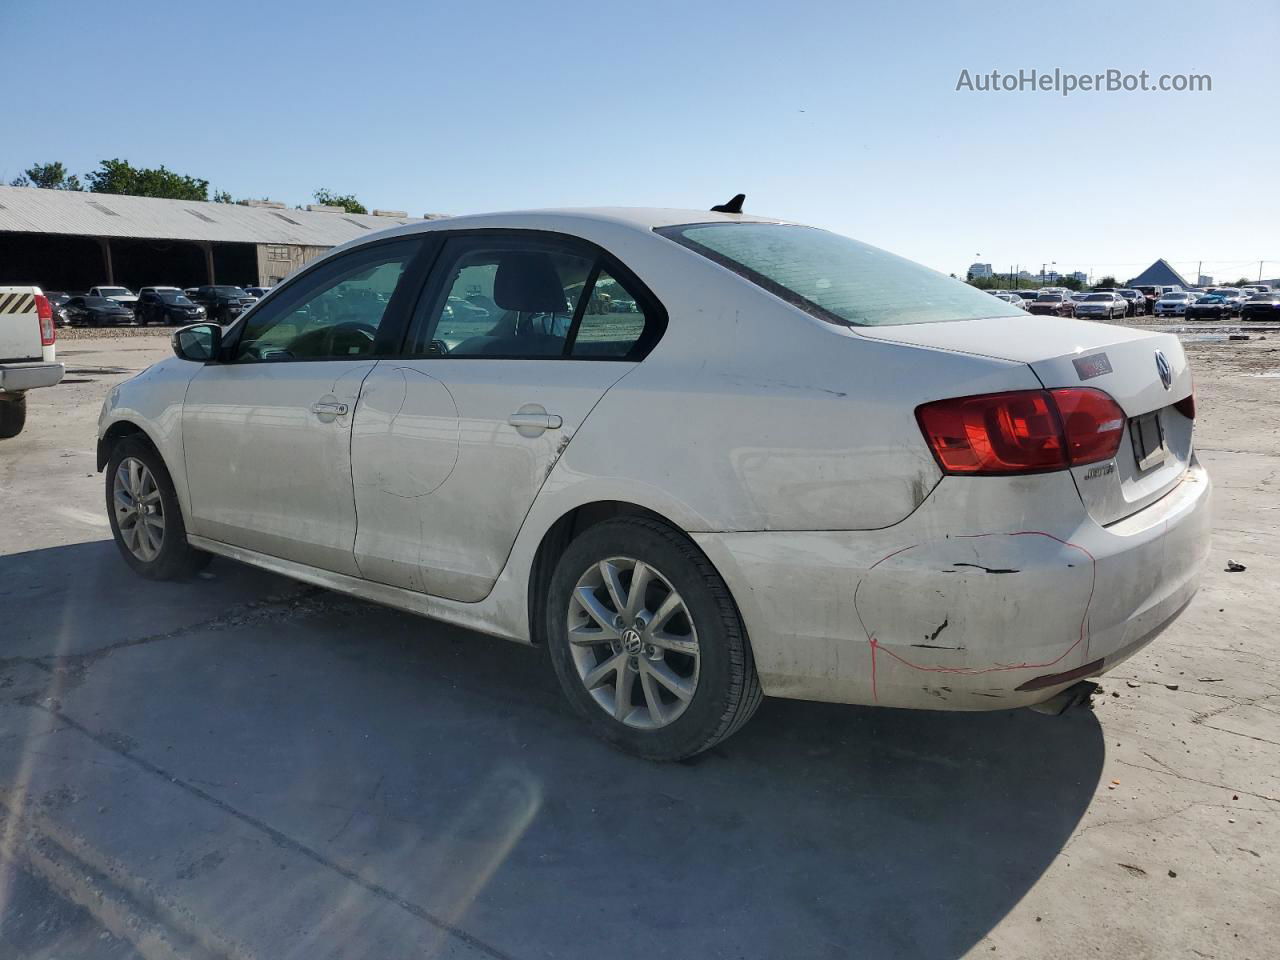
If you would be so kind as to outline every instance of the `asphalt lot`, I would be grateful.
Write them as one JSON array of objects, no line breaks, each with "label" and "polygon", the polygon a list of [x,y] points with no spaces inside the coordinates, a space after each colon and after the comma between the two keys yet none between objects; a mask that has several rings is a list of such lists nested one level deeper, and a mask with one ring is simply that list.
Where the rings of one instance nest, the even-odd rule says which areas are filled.
[{"label": "asphalt lot", "polygon": [[[1216,483],[1214,555],[1201,592],[1183,617],[1151,647],[1105,678],[1095,704],[1052,719],[1029,711],[950,715],[768,700],[744,731],[694,762],[662,766],[626,758],[594,740],[564,705],[541,653],[296,584],[219,558],[189,584],[155,584],[132,576],[110,543],[93,449],[98,407],[109,387],[168,353],[167,337],[132,331],[116,338],[64,338],[65,383],[30,394],[27,432],[0,447],[0,957],[352,957],[822,957],[1259,958],[1274,956],[1280,921],[1280,673],[1275,654],[1280,531],[1280,332],[1246,342],[1189,343],[1198,391],[1197,446]],[[1225,573],[1228,557],[1248,568]]]}]

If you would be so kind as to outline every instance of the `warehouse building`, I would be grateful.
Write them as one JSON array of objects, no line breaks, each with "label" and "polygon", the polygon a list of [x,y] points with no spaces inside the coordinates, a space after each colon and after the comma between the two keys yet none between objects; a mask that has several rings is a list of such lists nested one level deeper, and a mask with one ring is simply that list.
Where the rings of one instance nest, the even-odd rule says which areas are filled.
[{"label": "warehouse building", "polygon": [[0,284],[34,284],[50,290],[83,290],[96,285],[119,285],[135,289],[149,285],[193,286],[210,283],[269,286],[334,246],[385,228],[417,221],[401,211],[377,211],[368,215],[348,214],[340,208],[314,205],[300,211],[273,203],[225,204],[29,188],[0,187]]}]

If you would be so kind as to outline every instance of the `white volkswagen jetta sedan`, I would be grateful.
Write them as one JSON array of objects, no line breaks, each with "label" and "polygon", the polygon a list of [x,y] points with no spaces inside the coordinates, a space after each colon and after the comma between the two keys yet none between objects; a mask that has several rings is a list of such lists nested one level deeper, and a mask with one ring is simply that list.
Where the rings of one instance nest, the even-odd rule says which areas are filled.
[{"label": "white volkswagen jetta sedan", "polygon": [[546,646],[566,697],[603,737],[646,758],[681,758],[710,747],[746,722],[764,695],[915,708],[978,710],[1035,705],[1115,666],[1166,628],[1193,596],[1209,545],[1209,480],[1194,456],[1192,377],[1176,337],[1023,312],[962,283],[872,247],[819,229],[734,213],[607,209],[475,216],[403,226],[336,249],[286,281],[229,328],[197,323],[174,334],[175,355],[112,390],[101,412],[98,455],[112,528],[125,560],[144,577],[184,577],[213,554],[513,640]]}]

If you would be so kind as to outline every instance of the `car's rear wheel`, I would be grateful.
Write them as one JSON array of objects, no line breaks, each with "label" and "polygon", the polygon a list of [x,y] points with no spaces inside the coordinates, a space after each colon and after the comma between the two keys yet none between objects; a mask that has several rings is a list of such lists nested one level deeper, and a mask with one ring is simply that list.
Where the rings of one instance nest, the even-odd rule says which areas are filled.
[{"label": "car's rear wheel", "polygon": [[142,576],[157,580],[185,579],[201,569],[211,559],[208,554],[194,549],[187,542],[184,521],[171,477],[161,457],[150,443],[139,437],[126,437],[114,446],[106,468],[106,505],[114,539],[127,564]]},{"label": "car's rear wheel", "polygon": [[14,437],[21,433],[24,427],[26,418],[26,393],[0,395],[0,440]]},{"label": "car's rear wheel", "polygon": [[756,711],[762,696],[742,621],[722,579],[694,544],[673,528],[646,518],[619,518],[589,528],[569,545],[552,574],[547,609],[550,653],[560,684],[569,700],[598,735],[629,752],[654,760],[678,760],[704,751],[735,732]]}]

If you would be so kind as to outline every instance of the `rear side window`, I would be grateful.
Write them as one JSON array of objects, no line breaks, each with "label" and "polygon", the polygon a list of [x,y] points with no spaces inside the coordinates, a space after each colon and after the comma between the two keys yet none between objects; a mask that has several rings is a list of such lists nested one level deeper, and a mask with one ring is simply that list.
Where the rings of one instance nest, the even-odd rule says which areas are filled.
[{"label": "rear side window", "polygon": [[626,357],[644,334],[646,323],[645,309],[625,287],[605,270],[601,269],[593,286],[591,295],[585,306],[572,348],[572,356],[584,358],[595,357]]},{"label": "rear side window", "polygon": [[406,353],[412,356],[506,359],[640,359],[662,332],[666,314],[627,277],[625,268],[615,269],[610,258],[589,245],[555,237],[494,233],[454,236],[446,241],[414,322]]},{"label": "rear side window", "polygon": [[885,251],[830,232],[807,226],[747,222],[691,224],[659,228],[657,232],[740,274],[775,295],[823,320],[844,325],[892,325],[972,319],[995,316],[1026,317],[1025,312],[965,283]]}]

